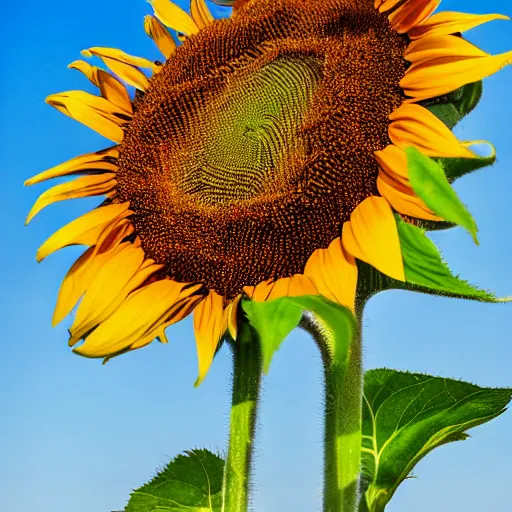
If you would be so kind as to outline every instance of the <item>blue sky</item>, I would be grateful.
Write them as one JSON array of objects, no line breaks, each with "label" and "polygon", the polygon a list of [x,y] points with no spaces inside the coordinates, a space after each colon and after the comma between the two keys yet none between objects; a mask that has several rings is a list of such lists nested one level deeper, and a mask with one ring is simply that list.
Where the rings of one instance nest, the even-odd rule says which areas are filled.
[{"label": "blue sky", "polygon": [[[231,365],[228,350],[223,348],[201,388],[195,390],[196,358],[190,318],[169,329],[169,345],[156,344],[116,359],[105,365],[75,356],[67,347],[68,318],[54,330],[49,323],[60,281],[81,251],[77,248],[65,249],[39,265],[35,261],[36,248],[57,228],[89,209],[96,201],[82,200],[58,204],[38,215],[28,229],[23,227],[25,215],[44,185],[26,189],[21,185],[27,177],[72,157],[107,145],[104,139],[43,103],[49,93],[89,87],[79,72],[67,69],[67,64],[80,57],[79,51],[90,46],[112,46],[153,59],[161,58],[142,29],[143,16],[151,11],[144,0],[91,0],[84,2],[25,0],[23,10],[11,2],[3,7],[4,23],[0,38],[4,50],[0,101],[3,198],[0,202],[3,242],[0,254],[2,323],[0,370],[0,508],[7,512],[106,512],[123,509],[131,488],[136,488],[171,457],[195,446],[224,451],[228,424]],[[364,316],[365,368],[391,367],[457,378],[489,386],[511,386],[512,343],[510,334],[512,305],[490,305],[395,291],[380,294],[369,302]],[[298,330],[287,339],[273,361],[270,373],[264,380],[263,401],[260,411],[252,508],[258,512],[309,512],[320,509],[321,497],[322,404],[320,359],[313,343]],[[512,295],[509,193],[512,189],[511,96],[512,68],[486,80],[484,99],[478,108],[456,131],[461,139],[489,139],[496,145],[498,164],[458,181],[455,188],[476,219],[480,229],[479,247],[459,228],[431,235],[456,273],[502,296]],[[502,509],[509,500],[512,417],[511,412],[473,431],[471,440],[442,447],[418,465],[415,479],[404,483],[389,506],[389,512],[463,510],[467,512]],[[467,38],[492,54],[512,49],[511,22],[497,21],[472,31]],[[444,0],[442,9],[476,13],[499,12],[512,15],[512,4],[507,0]]]}]

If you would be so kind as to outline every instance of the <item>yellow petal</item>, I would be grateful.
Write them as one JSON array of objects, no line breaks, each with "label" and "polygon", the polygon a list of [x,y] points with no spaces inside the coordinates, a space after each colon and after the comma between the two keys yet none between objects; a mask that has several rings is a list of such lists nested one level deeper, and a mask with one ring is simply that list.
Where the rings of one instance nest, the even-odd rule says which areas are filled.
[{"label": "yellow petal", "polygon": [[144,340],[148,343],[153,340],[161,329],[169,320],[169,311],[179,297],[183,284],[177,283],[169,279],[162,279],[151,283],[130,294],[115,311],[115,312],[88,335],[82,345],[73,350],[79,354],[88,357],[108,357],[130,348],[134,344]]},{"label": "yellow petal", "polygon": [[85,291],[93,276],[100,267],[103,261],[101,257],[93,258],[93,247],[89,248],[77,259],[68,272],[63,281],[60,288],[56,306],[53,314],[52,325],[54,326],[61,322],[64,317],[68,315]]},{"label": "yellow petal", "polygon": [[90,64],[82,60],[71,62],[68,67],[72,69],[76,69],[80,71],[95,85],[100,88],[101,94],[103,97],[126,112],[127,115],[132,115],[132,107],[130,98],[126,87],[118,80],[106,71]]},{"label": "yellow petal", "polygon": [[83,91],[68,91],[68,92],[52,95],[46,98],[46,102],[56,108],[63,113],[76,120],[107,138],[118,143],[122,142],[123,136],[123,131],[121,126],[125,124],[127,120],[127,116],[117,107],[102,97],[97,97]]},{"label": "yellow petal", "polygon": [[224,298],[211,289],[208,295],[197,305],[194,311],[194,327],[198,360],[198,367],[199,371],[197,380],[195,386],[199,385],[206,375],[212,362],[216,349],[221,338],[227,328],[227,321],[223,306]]},{"label": "yellow petal", "polygon": [[238,324],[238,306],[241,299],[243,295],[239,295],[227,306],[226,310],[227,327],[230,334],[233,340],[236,340],[237,336]]},{"label": "yellow petal", "polygon": [[[119,243],[127,236],[133,232],[133,227],[126,218],[119,221],[116,217],[105,229],[96,245],[86,250],[72,266],[63,280],[59,292],[52,320],[52,326],[58,325],[63,318],[69,314],[72,309],[86,290],[96,274],[108,257],[111,250],[116,248]],[[108,229],[108,233],[104,232]]]},{"label": "yellow petal", "polygon": [[340,304],[354,310],[356,288],[357,284],[357,267],[354,258],[344,250],[339,237],[332,241],[327,249],[318,249],[312,254],[308,260],[304,271],[304,275],[310,277],[320,294],[332,301]]},{"label": "yellow petal", "polygon": [[400,2],[403,0],[375,0],[374,5],[376,8],[379,7],[379,12],[383,13],[390,10],[394,7]]},{"label": "yellow petal", "polygon": [[410,43],[404,55],[405,59],[416,65],[427,63],[434,60],[449,59],[454,59],[486,57],[488,54],[479,48],[460,37],[448,35],[442,36],[428,36],[417,40]]},{"label": "yellow petal", "polygon": [[102,174],[80,177],[68,182],[57,185],[41,194],[35,203],[27,216],[25,224],[28,224],[34,216],[47,206],[56,202],[64,200],[101,195],[110,191],[116,186],[115,174],[111,173]]},{"label": "yellow petal", "polygon": [[[142,91],[146,90],[149,84],[149,81],[145,74],[133,64],[126,61],[141,60],[146,61],[146,59],[142,59],[138,57],[132,57],[118,50],[107,48],[94,47],[87,50],[83,50],[82,54],[87,57],[95,55],[101,58],[107,67],[124,81]],[[152,70],[153,68],[153,63],[149,63]],[[116,55],[116,57],[110,56],[111,55]],[[128,59],[123,57],[130,57]]]},{"label": "yellow petal", "polygon": [[401,281],[405,280],[404,270],[399,237],[394,216],[391,208],[386,198],[371,196],[358,205],[351,215],[350,221],[343,223],[342,242],[345,249],[353,256],[371,265],[388,276]]},{"label": "yellow petal", "polygon": [[397,147],[404,149],[412,145],[428,156],[435,157],[446,157],[475,158],[474,153],[465,148],[447,126],[428,109],[416,104],[403,104],[389,116],[391,122],[388,128],[388,133],[391,140]]},{"label": "yellow petal", "polygon": [[81,52],[85,57],[97,56],[102,59],[107,58],[121,62],[135,67],[153,69],[154,63],[148,59],[128,54],[118,49],[106,47],[91,47]]},{"label": "yellow petal", "polygon": [[128,209],[128,203],[122,203],[120,204],[112,204],[97,208],[81,216],[60,229],[47,239],[39,249],[36,255],[37,262],[40,262],[50,254],[64,247],[72,245],[85,245],[90,246],[96,244],[103,230],[113,219],[118,217],[122,218],[132,214]]},{"label": "yellow petal", "polygon": [[511,19],[509,17],[499,14],[478,15],[447,11],[438,13],[432,16],[419,25],[411,29],[408,33],[409,38],[413,40],[426,36],[455,34],[464,32],[487,22],[500,19],[505,20]]},{"label": "yellow petal", "polygon": [[163,55],[167,58],[176,50],[176,44],[168,31],[162,23],[158,19],[148,14],[144,19],[144,27],[147,34],[154,42]]},{"label": "yellow petal", "polygon": [[52,178],[88,172],[102,171],[117,172],[117,165],[115,162],[118,156],[118,150],[117,145],[113,147],[93,153],[90,153],[74,158],[40,173],[33,177],[25,181],[24,185],[29,186]]},{"label": "yellow petal", "polygon": [[470,58],[460,58],[456,55],[432,60],[425,63],[414,63],[407,71],[400,84],[406,95],[411,97],[410,101],[419,101],[443,95],[455,90],[464,85],[478,81],[497,72],[512,61],[512,51],[500,55]]},{"label": "yellow petal", "polygon": [[197,33],[200,30],[195,22],[188,14],[175,4],[168,0],[148,0],[153,8],[157,18],[168,27],[189,36]]},{"label": "yellow petal", "polygon": [[435,215],[415,193],[413,189],[404,187],[387,179],[385,174],[381,173],[377,179],[377,187],[381,195],[386,198],[393,208],[399,213],[421,219],[436,221],[442,221],[443,219]]},{"label": "yellow petal", "polygon": [[90,331],[113,314],[131,292],[135,290],[155,272],[163,266],[159,265],[143,265],[144,257],[144,251],[127,242],[110,251],[109,255],[90,283],[77,310],[74,323],[70,330],[71,337],[69,342],[71,346]]},{"label": "yellow petal", "polygon": [[276,282],[270,279],[262,282],[255,286],[247,286],[242,289],[248,297],[252,300],[259,302],[266,301],[271,291]]},{"label": "yellow petal", "polygon": [[406,33],[411,29],[426,20],[438,6],[441,0],[408,0],[389,15],[389,20],[394,30],[401,34]]},{"label": "yellow petal", "polygon": [[374,155],[382,171],[386,173],[390,178],[400,183],[409,188],[411,187],[409,179],[407,157],[405,151],[391,144],[389,145],[383,150],[375,152]]},{"label": "yellow petal", "polygon": [[270,301],[282,297],[294,297],[306,295],[318,295],[318,291],[309,276],[307,276],[300,274],[296,274],[290,277],[278,279],[274,282],[266,300]]},{"label": "yellow petal", "polygon": [[207,6],[205,0],[190,0],[190,9],[192,18],[198,27],[199,29],[207,27],[208,25],[212,23],[214,19]]},{"label": "yellow petal", "polygon": [[307,276],[300,274],[295,274],[289,278],[290,280],[288,295],[290,297],[296,297],[306,295],[318,295],[319,291],[309,276]]}]

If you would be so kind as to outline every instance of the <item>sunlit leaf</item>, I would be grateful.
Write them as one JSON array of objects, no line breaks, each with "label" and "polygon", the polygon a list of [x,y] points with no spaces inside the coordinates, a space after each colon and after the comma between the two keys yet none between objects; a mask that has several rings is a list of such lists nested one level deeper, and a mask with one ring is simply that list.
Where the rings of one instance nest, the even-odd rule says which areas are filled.
[{"label": "sunlit leaf", "polygon": [[512,389],[498,389],[484,388],[465,382],[426,375],[409,373],[386,369],[368,371],[365,375],[363,409],[362,469],[365,494],[362,509],[371,512],[382,512],[402,481],[409,476],[412,469],[428,452],[442,445],[467,438],[466,430],[489,421],[503,413],[512,396]]},{"label": "sunlit leaf", "polygon": [[443,218],[445,221],[457,224],[465,228],[471,235],[478,245],[476,234],[478,230],[474,219],[460,200],[446,178],[443,168],[435,161],[422,153],[414,147],[406,148],[408,171],[410,180],[413,188],[416,193],[434,213]]},{"label": "sunlit leaf", "polygon": [[328,332],[327,338],[329,344],[327,348],[333,359],[340,364],[344,364],[355,323],[355,319],[350,310],[321,296],[306,295],[297,297],[284,297],[265,302],[260,302],[244,300],[242,306],[252,326],[258,334],[261,342],[264,371],[267,372],[272,358],[275,352],[289,333],[298,325],[304,311],[308,311],[314,314],[315,318],[320,321]]},{"label": "sunlit leaf", "polygon": [[[414,285],[418,287],[418,291],[432,291],[443,295],[459,297],[487,302],[501,302],[505,299],[498,299],[491,293],[477,288],[453,274],[447,265],[442,259],[436,246],[425,234],[424,230],[398,219],[397,225],[402,252],[406,281],[406,285]],[[398,286],[389,286],[390,288],[401,287],[400,283],[394,283]]]}]

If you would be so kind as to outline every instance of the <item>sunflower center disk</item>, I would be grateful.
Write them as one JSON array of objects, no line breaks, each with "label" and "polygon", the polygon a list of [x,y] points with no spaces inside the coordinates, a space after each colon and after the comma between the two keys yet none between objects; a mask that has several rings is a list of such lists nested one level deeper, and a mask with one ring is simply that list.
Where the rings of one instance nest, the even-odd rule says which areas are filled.
[{"label": "sunflower center disk", "polygon": [[165,265],[165,274],[178,281],[199,282],[230,299],[245,286],[302,272],[309,257],[318,248],[325,247],[340,234],[342,225],[361,201],[376,192],[378,168],[372,153],[388,145],[388,116],[404,98],[398,84],[405,71],[405,39],[392,31],[386,18],[373,8],[373,0],[326,0],[319,2],[300,0],[261,0],[251,3],[233,19],[217,21],[180,46],[152,80],[145,96],[136,105],[136,112],[124,138],[120,152],[117,194],[122,201],[129,201],[133,223],[148,257]]},{"label": "sunflower center disk", "polygon": [[287,189],[287,160],[302,150],[299,129],[319,78],[319,67],[312,58],[288,58],[277,59],[254,72],[238,77],[234,87],[229,86],[202,111],[197,116],[195,133],[189,135],[189,140],[194,139],[194,150],[187,161],[174,159],[172,153],[168,155],[169,177],[184,193],[194,197],[197,202],[207,205],[222,205],[251,199],[270,192],[281,192]]}]

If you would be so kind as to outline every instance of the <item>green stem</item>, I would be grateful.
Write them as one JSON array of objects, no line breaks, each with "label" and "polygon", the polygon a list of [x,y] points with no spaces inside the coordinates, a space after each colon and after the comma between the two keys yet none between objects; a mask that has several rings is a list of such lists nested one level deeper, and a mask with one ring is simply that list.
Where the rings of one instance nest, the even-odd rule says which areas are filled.
[{"label": "green stem", "polygon": [[228,451],[224,472],[222,512],[247,512],[248,506],[249,482],[255,431],[257,409],[260,387],[262,363],[259,339],[248,323],[241,321],[236,342],[232,343],[234,366],[232,398],[232,406],[230,414],[230,433]]},{"label": "green stem", "polygon": [[324,363],[325,385],[324,456],[324,512],[353,512],[357,510],[359,486],[361,446],[362,382],[361,338],[358,325],[347,354],[344,354],[343,360],[337,360],[330,332],[321,324],[310,317],[305,317],[301,323],[302,327],[312,335],[320,349]]}]

